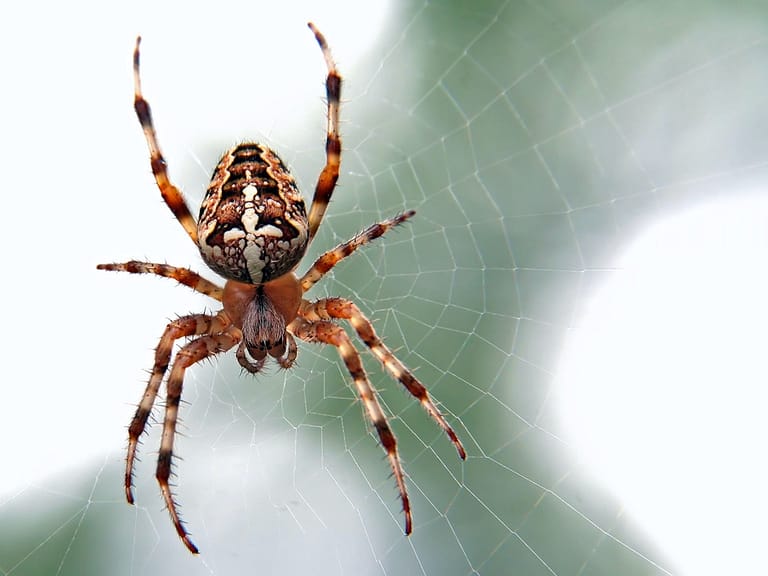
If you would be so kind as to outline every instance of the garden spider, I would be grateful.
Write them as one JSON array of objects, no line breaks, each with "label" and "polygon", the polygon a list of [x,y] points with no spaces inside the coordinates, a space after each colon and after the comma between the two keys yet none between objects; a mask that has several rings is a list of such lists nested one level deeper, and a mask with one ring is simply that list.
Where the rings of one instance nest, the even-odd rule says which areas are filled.
[{"label": "garden spider", "polygon": [[189,314],[169,323],[160,339],[149,381],[130,425],[124,482],[128,503],[133,503],[133,470],[138,441],[144,430],[170,362],[175,340],[189,339],[177,352],[168,377],[165,410],[156,477],[176,531],[190,552],[199,553],[181,520],[169,483],[178,414],[185,370],[204,359],[236,347],[236,358],[241,367],[254,375],[262,369],[269,355],[283,368],[290,368],[297,357],[296,339],[335,346],[352,377],[359,396],[387,454],[402,501],[406,535],[412,532],[411,509],[395,437],[364,369],[359,353],[337,321],[346,320],[388,373],[401,383],[419,402],[450,438],[462,459],[467,456],[460,440],[427,394],[427,390],[378,337],[371,323],[352,301],[332,296],[309,302],[302,296],[343,258],[415,215],[411,210],[375,224],[319,257],[300,279],[293,272],[317,232],[338,179],[341,156],[339,121],[341,79],[324,36],[309,22],[326,62],[327,121],[326,164],[319,175],[309,215],[292,176],[278,156],[264,144],[247,142],[229,149],[217,164],[196,222],[179,190],[169,180],[166,163],[158,144],[148,102],[143,97],[140,75],[140,36],[136,41],[133,58],[135,109],[150,151],[152,171],[163,198],[190,238],[196,243],[207,266],[227,279],[223,288],[188,269],[161,264],[135,261],[97,265],[98,269],[153,274],[170,278],[222,303],[222,309],[216,314]]}]

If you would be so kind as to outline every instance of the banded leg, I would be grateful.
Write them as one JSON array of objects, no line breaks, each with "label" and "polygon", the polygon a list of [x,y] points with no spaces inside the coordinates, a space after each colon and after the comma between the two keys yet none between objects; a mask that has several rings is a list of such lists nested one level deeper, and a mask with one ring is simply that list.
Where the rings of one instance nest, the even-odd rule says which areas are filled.
[{"label": "banded leg", "polygon": [[351,375],[360,398],[385,450],[397,484],[405,516],[405,535],[411,534],[412,529],[411,508],[405,482],[403,470],[398,453],[395,435],[391,429],[373,388],[364,370],[361,358],[343,328],[329,321],[320,320],[314,323],[298,317],[288,326],[292,333],[301,340],[329,344],[335,346]]},{"label": "banded leg", "polygon": [[198,274],[186,268],[181,268],[163,264],[152,263],[137,261],[130,261],[125,263],[115,263],[101,264],[97,265],[97,269],[111,271],[122,271],[132,273],[143,273],[152,274],[173,279],[182,284],[189,287],[198,292],[208,296],[218,301],[222,301],[223,288],[206,279]]},{"label": "banded leg", "polygon": [[160,386],[170,361],[174,342],[180,338],[199,335],[222,332],[229,324],[229,319],[221,313],[216,316],[197,314],[182,317],[168,324],[156,349],[154,363],[150,379],[129,427],[129,437],[124,481],[127,501],[131,504],[135,503],[132,491],[133,483],[133,470],[138,442],[146,427],[147,422],[150,415]]},{"label": "banded leg", "polygon": [[339,116],[341,92],[341,79],[325,38],[311,21],[308,25],[312,31],[322,51],[328,70],[326,81],[327,117],[326,163],[318,178],[308,219],[309,223],[309,242],[314,237],[322,220],[338,180],[341,157],[341,140],[339,134]]},{"label": "banded leg", "polygon": [[197,224],[188,207],[179,189],[171,183],[168,175],[166,162],[161,152],[154,127],[149,103],[144,99],[141,88],[140,69],[140,47],[141,37],[137,37],[133,57],[134,85],[134,105],[135,111],[144,133],[150,152],[152,171],[158,187],[165,202],[193,241],[197,245]]},{"label": "banded leg", "polygon": [[192,553],[197,554],[199,550],[192,541],[180,518],[177,505],[173,497],[169,483],[172,468],[173,448],[178,417],[178,410],[181,399],[185,370],[190,366],[208,357],[228,350],[239,342],[239,334],[235,331],[229,330],[222,333],[202,336],[184,346],[177,354],[168,380],[165,412],[161,442],[157,465],[156,478],[160,486],[163,497],[178,535]]},{"label": "banded leg", "polygon": [[404,365],[377,335],[371,322],[352,301],[340,298],[324,298],[313,303],[303,302],[300,315],[310,321],[341,319],[348,321],[372,353],[394,379],[398,380],[420,403],[427,412],[443,430],[454,445],[461,459],[466,459],[466,452],[456,434],[432,400],[426,388]]},{"label": "banded leg", "polygon": [[339,262],[349,256],[362,246],[380,237],[393,227],[400,224],[415,215],[415,211],[411,210],[372,225],[352,238],[320,256],[303,276],[300,281],[303,293],[305,293]]}]

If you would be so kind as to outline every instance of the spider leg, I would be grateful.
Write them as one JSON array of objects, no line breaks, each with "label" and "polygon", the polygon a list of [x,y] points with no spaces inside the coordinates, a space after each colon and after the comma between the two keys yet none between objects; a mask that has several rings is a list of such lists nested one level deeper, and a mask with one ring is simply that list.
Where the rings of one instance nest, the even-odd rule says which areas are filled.
[{"label": "spider leg", "polygon": [[200,314],[195,314],[182,317],[170,322],[167,326],[156,349],[155,360],[150,378],[144,393],[129,427],[129,437],[124,481],[127,501],[133,505],[134,499],[132,490],[133,482],[133,469],[138,442],[146,427],[147,422],[150,415],[160,386],[169,364],[174,342],[180,338],[198,335],[222,332],[229,324],[229,320],[222,312],[215,316]]},{"label": "spider leg", "polygon": [[339,115],[341,92],[341,79],[325,38],[311,21],[308,25],[312,31],[322,51],[328,70],[326,81],[327,117],[326,163],[318,178],[310,211],[308,216],[309,226],[309,242],[314,237],[319,227],[338,180],[341,157],[341,140],[339,134]]},{"label": "spider leg", "polygon": [[163,199],[192,240],[197,244],[197,224],[188,207],[183,196],[177,187],[172,184],[168,176],[167,165],[160,149],[152,119],[150,104],[144,99],[141,88],[140,69],[140,47],[141,37],[137,37],[133,57],[134,85],[134,106],[136,114],[141,125],[149,148],[153,174]]},{"label": "spider leg", "polygon": [[198,292],[208,296],[218,301],[222,301],[223,288],[204,278],[198,274],[186,268],[181,268],[163,264],[133,261],[122,263],[115,263],[101,264],[97,265],[97,269],[111,271],[122,271],[132,273],[145,273],[152,274],[173,279],[180,283],[189,287]]},{"label": "spider leg", "polygon": [[426,388],[403,364],[378,336],[371,322],[352,301],[340,298],[325,298],[312,303],[304,301],[300,314],[309,321],[340,319],[348,321],[362,340],[392,377],[397,380],[420,402],[422,406],[444,431],[454,445],[461,459],[466,459],[466,452],[458,437],[432,400]]},{"label": "spider leg", "polygon": [[227,329],[223,332],[216,334],[205,334],[187,344],[177,353],[168,381],[163,429],[156,473],[156,478],[160,486],[163,497],[178,535],[192,553],[197,554],[198,549],[191,540],[188,533],[181,520],[169,483],[171,472],[174,442],[185,371],[188,367],[208,357],[228,350],[238,343],[240,336],[237,330]]},{"label": "spider leg", "polygon": [[405,516],[405,534],[410,534],[412,530],[412,521],[410,503],[405,483],[404,473],[398,453],[396,438],[388,422],[374,390],[364,370],[361,358],[343,328],[329,321],[322,320],[309,321],[299,316],[289,325],[289,330],[298,338],[305,341],[329,344],[335,346],[351,375],[360,398],[385,450],[397,484]]},{"label": "spider leg", "polygon": [[411,210],[374,224],[370,226],[352,238],[320,256],[300,280],[302,292],[306,292],[339,262],[349,256],[362,246],[380,237],[391,228],[405,221],[415,215],[415,211]]}]

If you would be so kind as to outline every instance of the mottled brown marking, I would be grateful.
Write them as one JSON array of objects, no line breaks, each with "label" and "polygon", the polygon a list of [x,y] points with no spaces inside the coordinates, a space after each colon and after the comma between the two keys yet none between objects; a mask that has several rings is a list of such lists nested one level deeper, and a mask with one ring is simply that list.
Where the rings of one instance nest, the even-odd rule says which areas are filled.
[{"label": "mottled brown marking", "polygon": [[236,146],[223,154],[215,170],[205,197],[202,202],[198,222],[199,247],[202,256],[208,266],[229,280],[258,284],[269,282],[293,270],[303,256],[308,242],[308,228],[305,204],[292,176],[280,158],[264,144],[248,142]]}]

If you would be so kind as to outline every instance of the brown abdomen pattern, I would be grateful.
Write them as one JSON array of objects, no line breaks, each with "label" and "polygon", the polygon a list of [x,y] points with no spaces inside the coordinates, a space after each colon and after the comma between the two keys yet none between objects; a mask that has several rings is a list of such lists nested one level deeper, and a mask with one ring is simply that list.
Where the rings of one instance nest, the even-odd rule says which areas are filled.
[{"label": "brown abdomen pattern", "polygon": [[198,224],[198,243],[201,254],[207,265],[227,279],[256,284],[261,284],[275,279],[293,270],[302,258],[308,243],[308,224],[305,204],[293,178],[280,158],[266,145],[255,143],[243,143],[227,151],[219,161],[200,209]]}]

